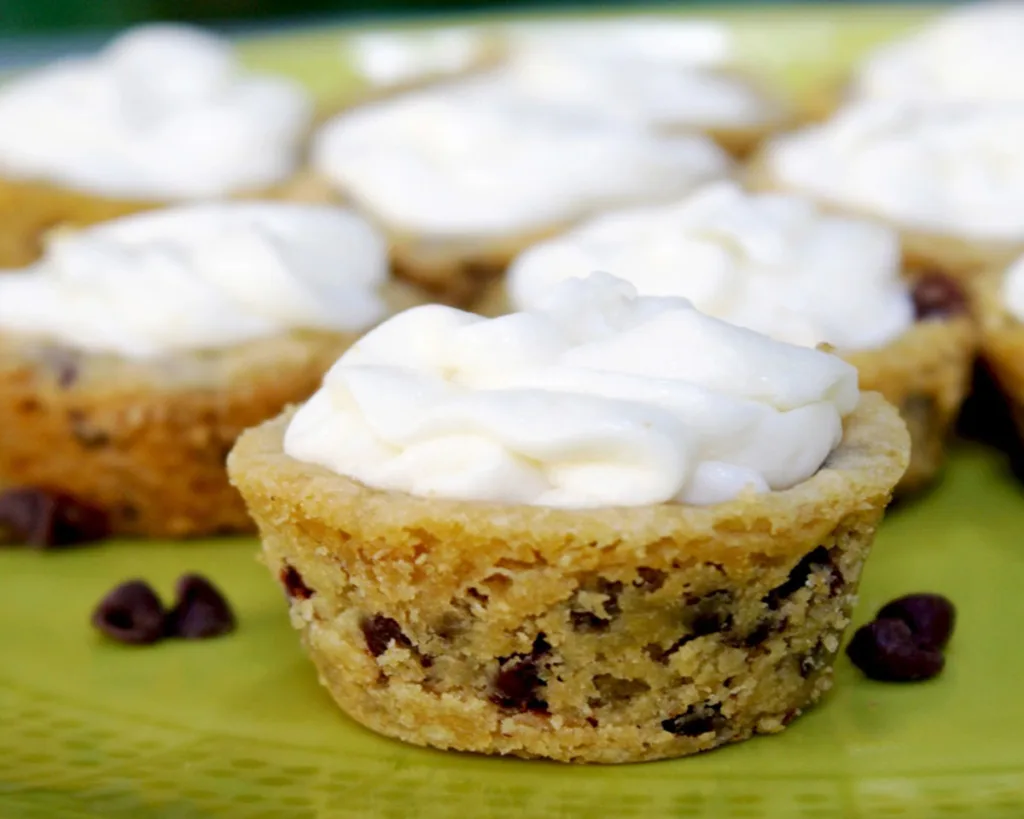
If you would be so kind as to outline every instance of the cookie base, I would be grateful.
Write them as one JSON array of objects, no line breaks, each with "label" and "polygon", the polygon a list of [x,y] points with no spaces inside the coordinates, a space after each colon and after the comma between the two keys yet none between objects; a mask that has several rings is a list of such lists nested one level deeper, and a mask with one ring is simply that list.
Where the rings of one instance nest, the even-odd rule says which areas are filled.
[{"label": "cookie base", "polygon": [[847,422],[843,443],[814,477],[793,489],[705,508],[675,505],[578,511],[426,499],[374,490],[326,470],[292,460],[281,452],[288,415],[244,434],[229,459],[229,471],[261,529],[265,560],[290,597],[292,621],[332,697],[352,718],[380,733],[422,746],[578,762],[620,763],[683,756],[782,729],[826,692],[874,532],[908,459],[909,437],[895,410],[877,395],[867,394]]},{"label": "cookie base", "polygon": [[301,334],[253,343],[222,352],[135,363],[112,357],[81,354],[49,344],[0,336],[0,428],[4,431],[0,452],[0,487],[32,487],[65,494],[107,513],[112,535],[180,537],[252,531],[254,527],[236,490],[228,484],[224,463],[230,448],[241,431],[279,413],[288,404],[306,399],[319,385],[322,375],[354,338],[325,334]]}]

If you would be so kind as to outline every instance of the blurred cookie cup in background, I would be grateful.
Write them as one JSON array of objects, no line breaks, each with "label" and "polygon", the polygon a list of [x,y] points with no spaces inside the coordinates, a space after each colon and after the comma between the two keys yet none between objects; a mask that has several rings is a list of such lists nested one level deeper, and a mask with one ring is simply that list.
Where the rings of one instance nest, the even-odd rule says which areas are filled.
[{"label": "blurred cookie cup in background", "polygon": [[112,534],[179,537],[249,530],[251,526],[240,498],[228,483],[223,462],[238,433],[313,393],[330,364],[362,333],[395,310],[420,302],[408,287],[388,281],[384,240],[360,218],[343,209],[274,202],[187,205],[133,216],[53,237],[40,261],[0,277],[0,488],[34,490],[53,497],[69,498],[104,515]]},{"label": "blurred cookie cup in background", "polygon": [[750,194],[730,181],[709,184],[671,204],[640,207],[606,213],[524,251],[510,266],[506,282],[490,289],[479,310],[490,315],[542,306],[555,286],[569,278],[582,278],[599,269],[630,281],[642,295],[687,297],[701,311],[783,341],[809,347],[826,344],[859,369],[861,388],[882,393],[901,413],[911,432],[912,458],[897,490],[904,494],[932,482],[943,464],[948,434],[968,391],[977,338],[964,292],[952,281],[904,269],[897,232],[877,222],[827,213],[806,198],[788,194]]},{"label": "blurred cookie cup in background", "polygon": [[16,76],[0,85],[0,268],[18,267],[39,258],[47,231],[64,226],[85,226],[134,212],[184,202],[240,196],[286,197],[303,160],[302,154],[312,121],[312,104],[303,89],[286,79],[250,73],[238,65],[230,44],[200,29],[168,24],[131,28],[96,54],[63,59]]}]

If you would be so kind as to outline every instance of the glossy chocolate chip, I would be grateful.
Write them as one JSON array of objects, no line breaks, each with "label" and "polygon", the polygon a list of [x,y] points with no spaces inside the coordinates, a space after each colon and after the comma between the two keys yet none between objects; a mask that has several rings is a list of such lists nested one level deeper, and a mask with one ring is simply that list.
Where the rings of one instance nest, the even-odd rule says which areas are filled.
[{"label": "glossy chocolate chip", "polygon": [[774,610],[780,607],[784,601],[806,585],[813,572],[828,569],[830,573],[829,581],[830,593],[834,593],[837,587],[842,588],[842,579],[834,565],[831,554],[825,547],[819,546],[803,557],[791,570],[785,582],[768,592],[763,601],[767,607]]},{"label": "glossy chocolate chip", "polygon": [[692,604],[690,627],[694,637],[704,636],[729,630],[733,624],[733,616],[730,607],[733,602],[733,594],[727,590],[716,590],[704,596]]},{"label": "glossy chocolate chip", "polygon": [[0,492],[0,532],[7,533],[10,538],[26,545],[41,548],[72,545],[101,539],[109,535],[109,519],[104,512],[66,495],[35,488],[19,488]]},{"label": "glossy chocolate chip", "polygon": [[955,627],[956,612],[953,603],[942,595],[930,593],[917,593],[901,597],[885,605],[876,615],[876,619],[898,619],[907,624],[915,640],[920,647],[933,650],[941,650],[947,645]]},{"label": "glossy chocolate chip", "polygon": [[289,564],[285,563],[279,573],[279,578],[289,598],[301,600],[306,600],[313,596],[314,591],[306,585],[302,576],[294,567]]},{"label": "glossy chocolate chip", "polygon": [[392,644],[402,648],[412,649],[412,642],[406,637],[397,621],[383,615],[378,614],[365,618],[362,622],[361,627],[367,647],[372,656],[378,657],[385,653]]},{"label": "glossy chocolate chip", "polygon": [[514,654],[507,657],[499,658],[499,669],[493,682],[494,692],[491,697],[492,702],[502,708],[515,711],[543,713],[547,712],[548,705],[541,692],[547,686],[541,675],[540,663],[551,651],[544,634],[539,634],[535,640],[530,654]]},{"label": "glossy chocolate chip", "polygon": [[684,713],[662,721],[661,726],[665,731],[678,736],[695,737],[720,730],[725,725],[725,719],[721,714],[721,705],[717,703],[704,703],[691,706]]},{"label": "glossy chocolate chip", "polygon": [[916,280],[913,286],[912,296],[915,312],[915,317],[919,320],[950,317],[966,314],[969,309],[964,291],[958,283],[947,276],[937,273],[925,273]]},{"label": "glossy chocolate chip", "polygon": [[188,573],[179,579],[176,588],[176,603],[168,614],[166,622],[166,634],[170,636],[186,639],[206,639],[224,635],[236,630],[236,618],[228,602],[217,588],[203,576]]},{"label": "glossy chocolate chip", "polygon": [[847,648],[847,654],[853,663],[869,678],[882,681],[907,682],[928,680],[939,674],[945,665],[943,655],[938,651],[923,648],[917,643],[909,626],[900,619],[885,618],[874,621],[858,629]]},{"label": "glossy chocolate chip", "polygon": [[91,620],[94,627],[109,637],[123,643],[141,645],[155,643],[165,635],[165,610],[159,598],[150,586],[142,580],[131,580],[118,586],[108,593],[94,610]]}]

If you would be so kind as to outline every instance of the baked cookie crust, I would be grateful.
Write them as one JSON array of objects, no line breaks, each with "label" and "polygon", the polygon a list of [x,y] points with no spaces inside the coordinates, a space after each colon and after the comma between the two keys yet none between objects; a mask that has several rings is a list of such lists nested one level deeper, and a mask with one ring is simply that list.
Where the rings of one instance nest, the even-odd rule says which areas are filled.
[{"label": "baked cookie crust", "polygon": [[896,411],[876,394],[864,394],[858,409],[847,419],[843,441],[815,476],[794,488],[704,508],[679,505],[575,510],[432,499],[382,491],[286,456],[281,445],[290,414],[244,433],[228,460],[229,472],[260,528],[265,562],[289,595],[291,618],[323,682],[345,713],[385,736],[439,748],[580,762],[618,763],[682,756],[783,728],[831,687],[832,665],[855,600],[861,569],[893,489],[909,462],[909,436]]}]

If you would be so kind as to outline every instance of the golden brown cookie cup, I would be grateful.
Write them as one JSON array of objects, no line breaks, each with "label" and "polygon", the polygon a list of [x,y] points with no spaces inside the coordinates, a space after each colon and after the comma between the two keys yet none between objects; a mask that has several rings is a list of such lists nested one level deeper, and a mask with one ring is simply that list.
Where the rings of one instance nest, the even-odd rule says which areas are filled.
[{"label": "golden brown cookie cup", "polygon": [[261,530],[265,560],[290,597],[292,620],[324,684],[344,711],[374,731],[412,743],[450,749],[581,762],[630,762],[687,755],[762,733],[778,732],[831,687],[833,663],[855,599],[861,569],[894,486],[908,465],[909,437],[896,411],[878,395],[866,394],[846,423],[843,441],[816,476],[791,489],[704,508],[668,504],[646,507],[570,510],[426,498],[375,490],[328,470],[291,459],[281,449],[289,414],[243,434],[228,460],[229,472]]}]

